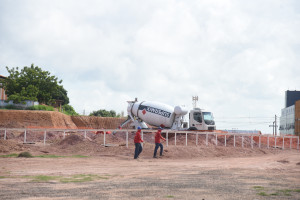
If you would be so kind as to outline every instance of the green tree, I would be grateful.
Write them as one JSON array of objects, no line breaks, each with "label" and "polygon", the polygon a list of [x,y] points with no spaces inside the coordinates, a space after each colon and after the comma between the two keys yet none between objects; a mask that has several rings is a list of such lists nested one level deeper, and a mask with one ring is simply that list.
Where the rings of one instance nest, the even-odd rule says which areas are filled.
[{"label": "green tree", "polygon": [[63,80],[58,80],[58,78],[51,75],[49,71],[44,71],[40,68],[33,64],[29,67],[25,66],[20,72],[18,67],[9,69],[7,66],[6,68],[9,74],[8,78],[3,80],[3,86],[8,96],[8,100],[13,100],[15,104],[21,102],[25,100],[29,100],[38,101],[39,103],[43,103],[48,105],[54,102],[54,100],[63,100],[63,104],[69,104],[69,99],[67,95],[67,91],[63,87],[61,84]]},{"label": "green tree", "polygon": [[69,97],[67,95],[67,91],[62,87],[64,86],[59,86],[58,89],[57,94],[56,92],[53,96],[53,99],[59,100],[63,100],[63,103],[61,104],[65,105],[69,104]]},{"label": "green tree", "polygon": [[77,116],[79,114],[75,112],[74,108],[70,105],[63,105],[62,108],[64,113],[68,115],[75,116]]},{"label": "green tree", "polygon": [[101,109],[97,111],[93,111],[90,115],[91,116],[108,117],[118,117],[120,116],[115,114],[117,113],[113,110],[108,111],[104,109]]}]

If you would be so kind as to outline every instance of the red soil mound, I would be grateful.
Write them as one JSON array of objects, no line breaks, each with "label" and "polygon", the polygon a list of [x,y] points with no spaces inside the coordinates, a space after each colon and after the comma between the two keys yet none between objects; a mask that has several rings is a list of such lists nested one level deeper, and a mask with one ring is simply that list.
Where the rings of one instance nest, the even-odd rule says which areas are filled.
[{"label": "red soil mound", "polygon": [[35,111],[13,110],[0,110],[0,128],[38,128],[61,129],[115,129],[119,127],[121,123],[127,119],[125,118],[102,117],[86,116],[69,116],[59,112],[49,111]]},{"label": "red soil mound", "polygon": [[93,129],[104,129],[102,128],[109,129],[117,129],[120,125],[122,123],[126,120],[126,118],[122,118],[104,117],[86,116],[72,116],[71,118],[76,125],[79,129],[84,129],[88,128]]},{"label": "red soil mound", "polygon": [[77,127],[72,120],[70,116],[63,114],[59,112],[49,111],[34,111],[14,110],[0,110],[0,127],[3,128],[25,128],[30,127],[49,128],[62,127],[72,129],[77,128]]}]

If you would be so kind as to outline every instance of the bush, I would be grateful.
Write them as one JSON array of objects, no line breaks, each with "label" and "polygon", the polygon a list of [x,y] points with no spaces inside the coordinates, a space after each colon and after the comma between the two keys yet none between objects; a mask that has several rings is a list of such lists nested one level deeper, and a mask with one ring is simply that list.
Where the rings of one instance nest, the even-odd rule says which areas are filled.
[{"label": "bush", "polygon": [[31,106],[25,109],[28,110],[41,110],[50,111],[54,111],[54,108],[52,106],[40,105],[34,105],[36,106]]},{"label": "bush", "polygon": [[13,110],[17,109],[15,105],[10,104],[6,106],[5,105],[5,109]]},{"label": "bush", "polygon": [[63,113],[71,116],[75,116],[79,115],[74,109],[71,105],[66,105],[68,104],[62,106],[63,112]]},{"label": "bush", "polygon": [[116,112],[113,110],[108,111],[104,109],[101,109],[97,111],[93,111],[90,115],[91,116],[108,117],[117,117],[121,116],[119,115],[120,114],[116,115]]},{"label": "bush", "polygon": [[34,157],[28,152],[23,152],[19,154],[18,157],[23,157],[30,158]]}]

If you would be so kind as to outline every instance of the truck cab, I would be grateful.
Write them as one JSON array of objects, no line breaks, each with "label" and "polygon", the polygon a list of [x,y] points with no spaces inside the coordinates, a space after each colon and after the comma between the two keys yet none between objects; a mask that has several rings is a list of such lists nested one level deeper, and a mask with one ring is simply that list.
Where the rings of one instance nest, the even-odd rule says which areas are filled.
[{"label": "truck cab", "polygon": [[216,130],[216,128],[214,118],[212,113],[207,111],[204,111],[199,108],[195,108],[189,112],[189,130]]}]

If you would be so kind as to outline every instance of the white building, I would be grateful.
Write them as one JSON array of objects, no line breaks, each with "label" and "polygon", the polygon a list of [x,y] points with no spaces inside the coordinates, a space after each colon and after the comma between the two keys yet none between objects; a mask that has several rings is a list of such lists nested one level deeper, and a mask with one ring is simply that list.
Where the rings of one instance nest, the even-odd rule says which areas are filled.
[{"label": "white building", "polygon": [[285,106],[286,107],[281,110],[280,124],[279,131],[280,129],[280,135],[284,135],[288,134],[295,135],[300,135],[300,91],[291,91],[287,90],[285,94]]},{"label": "white building", "polygon": [[281,109],[280,125],[279,129],[280,131],[280,135],[293,134],[295,133],[295,105],[289,107]]}]

